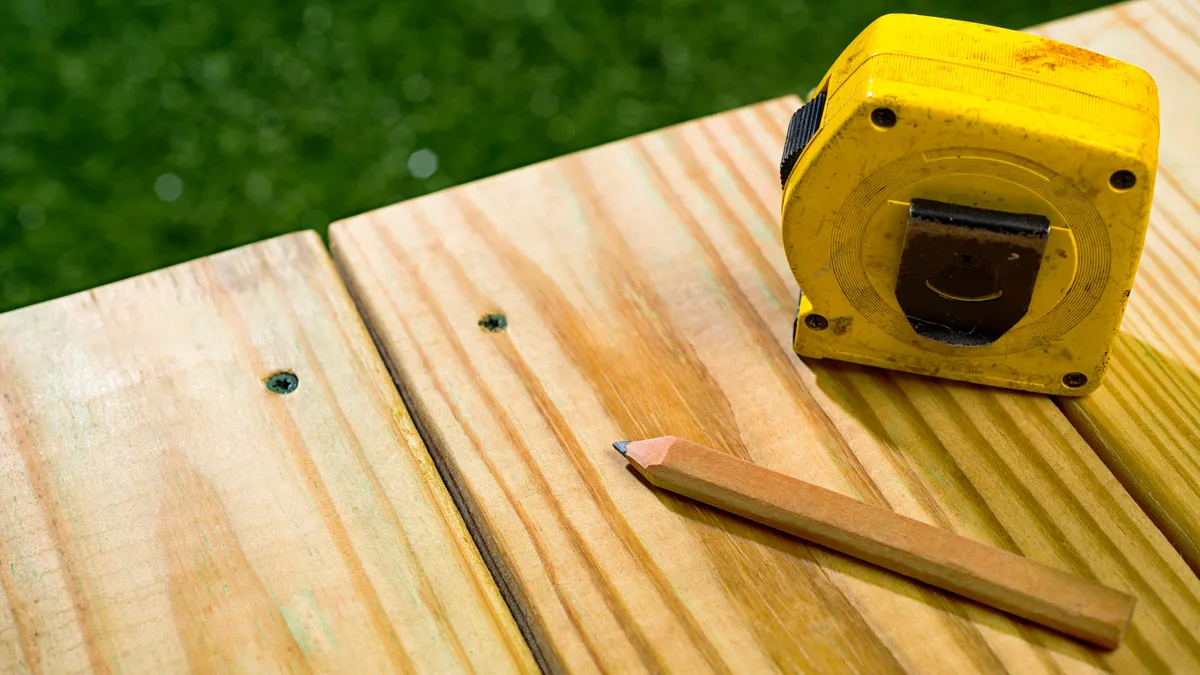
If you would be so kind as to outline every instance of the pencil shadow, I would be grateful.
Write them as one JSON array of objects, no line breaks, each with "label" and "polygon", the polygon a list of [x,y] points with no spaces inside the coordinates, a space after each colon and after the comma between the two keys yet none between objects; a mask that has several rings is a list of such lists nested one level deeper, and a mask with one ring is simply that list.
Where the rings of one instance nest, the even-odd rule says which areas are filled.
[{"label": "pencil shadow", "polygon": [[[1135,400],[1128,412],[1140,426],[1152,420],[1169,428],[1174,436],[1161,441],[1166,445],[1200,447],[1200,371],[1127,332],[1119,333],[1113,345],[1108,376],[1090,397],[1111,395]],[[907,408],[898,415],[924,426],[920,435],[937,444],[936,451],[949,458],[949,453],[904,391],[918,381],[953,397],[999,391],[1011,396],[1042,398],[1041,394],[1013,391],[969,383],[957,382],[839,362],[802,359],[816,375],[817,386],[876,439],[902,457],[909,454],[890,426],[882,422],[855,383],[870,378],[873,386],[883,389],[889,406]],[[1114,424],[1099,425],[1090,413],[1072,404],[1089,400],[1085,397],[1050,397],[1076,431],[1110,471],[1123,488],[1194,570],[1200,571],[1200,554],[1195,553],[1194,514],[1171,513],[1172,503],[1151,491],[1151,485],[1173,485],[1172,474],[1162,478],[1161,467],[1152,467],[1154,456],[1115,452],[1123,442]],[[913,475],[920,475],[924,468],[921,462],[908,463]],[[1146,479],[1153,474],[1160,477],[1157,483]],[[1114,381],[1113,370],[1121,371],[1119,380]]]},{"label": "pencil shadow", "polygon": [[[1107,651],[1051,629],[859,559],[785,533],[654,486],[630,466],[629,471],[659,498],[665,507],[689,523],[693,534],[703,541],[715,536],[735,540],[739,546],[769,549],[768,557],[783,556],[806,568],[809,575],[822,575],[844,595],[848,590],[838,576],[846,576],[930,607],[958,625],[952,631],[958,640],[974,643],[975,649],[991,651],[985,639],[975,628],[976,624],[1019,638],[1038,646],[1092,665],[1101,670],[1107,669],[1101,658]],[[737,565],[743,556],[713,559],[713,565],[724,566]]]},{"label": "pencil shadow", "polygon": [[[801,359],[814,375],[818,388],[876,440],[908,464],[907,470],[929,486],[950,480],[958,485],[954,489],[976,491],[966,476],[933,475],[927,464],[914,456],[903,440],[916,434],[934,444],[923,451],[944,454],[951,465],[950,452],[908,394],[922,387],[935,387],[946,401],[969,399],[988,392],[1003,391],[1006,395],[1037,398],[1045,396],[828,360]],[[1112,351],[1113,364],[1138,362],[1121,375],[1134,381],[1145,395],[1159,401],[1159,406],[1180,423],[1183,434],[1198,434],[1187,422],[1200,418],[1200,372],[1128,333],[1120,333]],[[1075,424],[1077,430],[1125,488],[1133,487],[1129,494],[1172,544],[1188,540],[1178,523],[1151,495],[1137,489],[1141,467],[1120,461],[1107,451],[1104,439],[1095,437],[1097,432]],[[1013,633],[1011,626],[1017,626],[1022,635],[1035,634],[1058,637],[1058,633],[1014,617],[1008,622],[1005,614],[990,609],[972,618],[997,630]],[[989,502],[977,500],[1003,538],[1013,541]],[[1077,643],[1069,638],[1041,640],[1044,647],[1061,651]],[[1054,400],[1072,420],[1070,402],[1076,398],[1060,397]],[[956,424],[969,423],[961,411],[946,411]],[[893,424],[897,417],[912,425],[906,435]],[[1136,621],[1125,640],[1138,641]],[[1050,527],[1055,528],[1053,512],[1047,512]],[[913,597],[904,587],[888,587]],[[919,582],[912,582],[906,589],[913,592]],[[1114,541],[1118,550],[1128,542]],[[1112,383],[1109,378],[1097,393]],[[1010,552],[1025,555],[1025,551],[1014,549]]]},{"label": "pencil shadow", "polygon": [[[971,635],[981,649],[988,649],[985,639],[977,633],[976,625],[1019,638],[1046,649],[1105,668],[1102,658],[1106,651],[1051,629],[863,561],[654,487],[639,473],[630,468],[631,473],[651,489],[668,509],[692,523],[693,530],[699,532],[715,530],[753,545],[769,548],[810,566],[881,588],[927,606],[946,616],[948,621],[957,622],[956,635]],[[918,425],[925,424],[922,417],[903,391],[917,383],[971,395],[996,390],[990,387],[885,370],[835,361],[803,359],[815,375],[818,387],[877,440],[902,456],[908,455],[899,438],[875,412],[872,403],[881,400],[878,392],[869,395],[858,387],[866,378],[885,387],[886,405],[900,405],[906,408],[898,413]],[[1126,640],[1139,640],[1137,626],[1132,626]],[[932,429],[925,425],[923,434],[939,443]],[[915,472],[923,470],[918,461],[909,461]],[[1041,397],[1037,394],[1011,392],[1018,396]],[[719,559],[715,564],[730,564]],[[1001,520],[991,518],[998,526]]]}]

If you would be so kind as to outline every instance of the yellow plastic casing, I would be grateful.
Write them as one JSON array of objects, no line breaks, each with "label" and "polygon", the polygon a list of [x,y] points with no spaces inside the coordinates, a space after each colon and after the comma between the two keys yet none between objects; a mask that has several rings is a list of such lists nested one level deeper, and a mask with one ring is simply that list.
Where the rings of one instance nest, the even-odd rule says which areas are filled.
[{"label": "yellow plastic casing", "polygon": [[[872,23],[844,52],[814,92],[826,94],[821,123],[785,181],[782,209],[783,241],[792,270],[802,290],[794,341],[796,353],[1022,390],[1067,395],[1086,394],[1100,385],[1136,272],[1147,229],[1156,169],[1159,133],[1157,88],[1151,76],[1133,66],[1092,52],[1035,36],[971,23],[908,15],[887,15]],[[919,197],[967,206],[1047,216],[1051,229],[1027,314],[998,340],[986,346],[954,346],[919,337],[902,312],[895,293],[910,200]],[[1111,178],[1117,171],[1132,171],[1137,182],[1127,190],[1114,187]],[[880,107],[895,112],[894,126],[877,126],[871,114]]]}]

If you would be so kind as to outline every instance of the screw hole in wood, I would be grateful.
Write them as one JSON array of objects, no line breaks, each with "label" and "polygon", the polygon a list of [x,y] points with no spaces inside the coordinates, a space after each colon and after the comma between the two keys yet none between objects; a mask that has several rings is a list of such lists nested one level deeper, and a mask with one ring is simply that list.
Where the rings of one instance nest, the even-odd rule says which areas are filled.
[{"label": "screw hole in wood", "polygon": [[298,388],[299,382],[298,377],[293,373],[289,371],[281,371],[272,374],[266,378],[265,383],[266,388],[273,393],[283,395],[289,394],[293,392]]},{"label": "screw hole in wood", "polygon": [[478,326],[489,332],[497,332],[504,331],[507,327],[507,319],[505,315],[497,313],[490,313],[482,316],[478,322]]}]

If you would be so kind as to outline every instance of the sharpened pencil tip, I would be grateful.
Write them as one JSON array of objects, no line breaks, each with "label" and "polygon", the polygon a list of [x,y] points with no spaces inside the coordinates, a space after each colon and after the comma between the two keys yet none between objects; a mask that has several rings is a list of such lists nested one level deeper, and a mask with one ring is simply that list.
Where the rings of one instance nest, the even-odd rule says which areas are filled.
[{"label": "sharpened pencil tip", "polygon": [[626,449],[630,442],[631,441],[618,441],[613,443],[613,446],[620,454],[625,455],[627,451]]}]

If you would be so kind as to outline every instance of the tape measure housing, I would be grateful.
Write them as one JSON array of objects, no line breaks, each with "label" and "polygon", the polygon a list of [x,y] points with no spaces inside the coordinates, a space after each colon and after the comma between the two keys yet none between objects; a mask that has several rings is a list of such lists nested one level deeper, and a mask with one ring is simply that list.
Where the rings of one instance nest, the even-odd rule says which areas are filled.
[{"label": "tape measure housing", "polygon": [[794,342],[797,353],[1011,388],[1063,395],[1085,394],[1100,385],[1134,278],[1146,234],[1155,178],[1159,132],[1157,88],[1149,75],[1130,64],[1036,36],[970,23],[907,15],[888,15],[874,22],[845,50],[793,121],[781,164],[783,241],[790,265],[801,289]]}]

